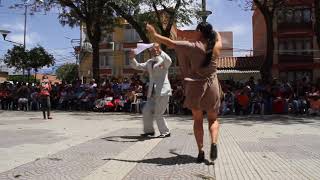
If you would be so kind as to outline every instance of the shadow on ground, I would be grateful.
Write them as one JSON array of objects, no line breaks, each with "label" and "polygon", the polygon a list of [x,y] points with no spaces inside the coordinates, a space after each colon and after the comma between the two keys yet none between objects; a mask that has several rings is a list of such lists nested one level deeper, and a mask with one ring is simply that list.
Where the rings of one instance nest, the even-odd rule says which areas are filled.
[{"label": "shadow on ground", "polygon": [[[174,155],[174,156],[162,158],[162,157],[148,159],[138,160],[127,160],[123,159],[107,158],[102,160],[112,160],[126,162],[140,163],[155,164],[159,166],[169,166],[186,164],[197,163],[197,158],[189,155],[181,154],[177,153],[173,150],[170,150],[170,154]],[[205,160],[203,163],[204,163],[207,165],[215,165],[206,159]]]},{"label": "shadow on ground", "polygon": [[152,139],[153,138],[157,138],[155,137],[150,137],[134,136],[111,136],[102,138],[101,139],[107,140],[105,141],[118,142],[138,142]]}]

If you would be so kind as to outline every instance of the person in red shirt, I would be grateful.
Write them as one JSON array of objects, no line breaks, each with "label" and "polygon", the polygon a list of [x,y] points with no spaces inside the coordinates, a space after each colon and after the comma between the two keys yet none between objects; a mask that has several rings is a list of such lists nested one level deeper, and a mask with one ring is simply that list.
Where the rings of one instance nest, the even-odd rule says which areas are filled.
[{"label": "person in red shirt", "polygon": [[[44,119],[46,119],[46,116],[48,119],[52,119],[52,117],[50,115],[51,104],[50,101],[50,91],[52,90],[50,82],[47,76],[45,74],[42,78],[42,79],[40,87],[40,101],[41,107],[43,114]],[[47,117],[46,114],[46,110],[47,112]]]}]

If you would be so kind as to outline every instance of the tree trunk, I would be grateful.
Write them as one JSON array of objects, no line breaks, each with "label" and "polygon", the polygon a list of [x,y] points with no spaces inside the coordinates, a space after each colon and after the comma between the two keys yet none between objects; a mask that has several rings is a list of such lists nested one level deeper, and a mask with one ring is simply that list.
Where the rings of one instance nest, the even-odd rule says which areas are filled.
[{"label": "tree trunk", "polygon": [[317,38],[317,42],[320,49],[320,0],[315,0],[315,20],[316,18],[315,26],[315,30]]},{"label": "tree trunk", "polygon": [[38,70],[36,69],[35,68],[35,73],[34,82],[36,85],[37,81],[36,82],[37,78],[36,80]]},{"label": "tree trunk", "polygon": [[27,71],[27,80],[29,84],[30,80],[31,69],[28,68]]},{"label": "tree trunk", "polygon": [[95,80],[98,85],[100,81],[100,72],[99,63],[100,65],[99,60],[99,42],[94,42],[96,43],[92,43],[93,54],[92,59],[92,69],[93,77]]},{"label": "tree trunk", "polygon": [[265,15],[264,18],[266,23],[267,31],[267,49],[265,59],[262,67],[261,68],[261,72],[262,80],[265,82],[270,82],[272,79],[272,71],[274,52],[274,46],[273,27],[273,20],[272,22],[273,17],[269,15]]}]

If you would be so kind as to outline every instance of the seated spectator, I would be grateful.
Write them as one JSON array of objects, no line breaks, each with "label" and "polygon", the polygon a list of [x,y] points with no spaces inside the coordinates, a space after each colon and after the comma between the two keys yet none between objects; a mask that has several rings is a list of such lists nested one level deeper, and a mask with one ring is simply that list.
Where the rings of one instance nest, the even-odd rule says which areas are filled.
[{"label": "seated spectator", "polygon": [[222,115],[231,114],[233,113],[234,98],[234,94],[229,90],[225,93],[222,107]]},{"label": "seated spectator", "polygon": [[320,99],[318,94],[311,94],[309,97],[310,108],[308,110],[308,114],[313,115],[319,115],[320,111]]},{"label": "seated spectator", "polygon": [[242,111],[243,115],[247,115],[249,112],[249,97],[243,90],[241,93],[236,96],[235,109],[237,115],[239,115]]}]

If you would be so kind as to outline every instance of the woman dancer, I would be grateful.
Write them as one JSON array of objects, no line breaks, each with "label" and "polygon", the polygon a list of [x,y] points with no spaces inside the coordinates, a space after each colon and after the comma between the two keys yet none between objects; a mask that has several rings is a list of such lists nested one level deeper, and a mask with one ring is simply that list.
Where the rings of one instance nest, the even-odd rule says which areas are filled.
[{"label": "woman dancer", "polygon": [[184,78],[185,96],[184,106],[192,110],[192,112],[194,123],[193,129],[199,152],[197,160],[199,162],[203,162],[205,158],[203,147],[203,138],[204,134],[203,127],[203,112],[204,110],[207,114],[209,126],[209,130],[211,137],[211,145],[210,158],[213,162],[217,157],[217,145],[219,125],[217,118],[220,105],[221,90],[217,75],[217,65],[216,61],[220,54],[222,43],[219,33],[214,31],[211,24],[202,21],[197,27],[194,39],[187,41],[175,41],[158,34],[152,25],[148,24],[146,28],[147,30],[155,41],[174,49],[177,55],[182,76]]}]

